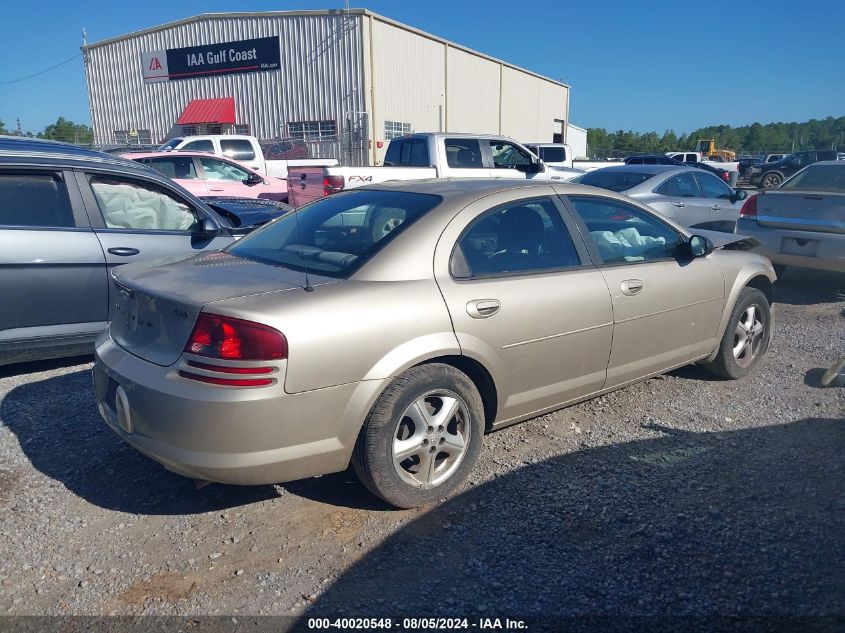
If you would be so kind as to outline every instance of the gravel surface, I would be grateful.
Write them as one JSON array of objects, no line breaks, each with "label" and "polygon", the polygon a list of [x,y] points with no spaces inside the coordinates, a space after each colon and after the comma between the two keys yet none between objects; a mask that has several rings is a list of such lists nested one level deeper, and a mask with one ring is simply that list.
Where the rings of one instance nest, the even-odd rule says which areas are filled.
[{"label": "gravel surface", "polygon": [[0,614],[181,614],[488,615],[599,614],[845,615],[845,388],[820,388],[823,369],[845,354],[845,277],[791,269],[776,288],[775,331],[769,353],[753,375],[736,383],[717,380],[693,366],[487,436],[475,473],[459,493],[430,509],[390,511],[367,494],[349,472],[277,486],[245,488],[212,485],[195,492],[192,482],[168,472],[123,444],[101,423],[93,401],[88,358],[0,368]]}]

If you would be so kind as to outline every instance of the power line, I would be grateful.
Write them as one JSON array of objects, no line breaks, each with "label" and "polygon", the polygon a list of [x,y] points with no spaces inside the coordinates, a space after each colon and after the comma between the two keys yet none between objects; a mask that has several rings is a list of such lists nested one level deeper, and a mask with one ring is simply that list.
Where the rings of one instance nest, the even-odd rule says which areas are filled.
[{"label": "power line", "polygon": [[6,85],[20,82],[39,76],[66,64],[82,56],[81,51],[68,59],[43,70],[20,78],[0,82],[0,85]]}]

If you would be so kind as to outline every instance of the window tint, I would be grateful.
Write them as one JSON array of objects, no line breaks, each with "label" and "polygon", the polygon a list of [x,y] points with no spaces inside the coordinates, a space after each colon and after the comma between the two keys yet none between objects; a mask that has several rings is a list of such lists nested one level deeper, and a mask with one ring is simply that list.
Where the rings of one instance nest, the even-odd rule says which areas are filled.
[{"label": "window tint", "polygon": [[197,178],[194,162],[192,157],[188,156],[167,156],[169,157],[140,159],[142,162],[157,170],[165,176],[172,179],[193,179]]},{"label": "window tint", "polygon": [[655,190],[658,194],[674,197],[700,197],[700,191],[697,183],[691,172],[682,172],[682,173],[671,176]]},{"label": "window tint", "polygon": [[427,143],[421,139],[395,140],[390,142],[384,163],[387,166],[409,166],[426,167],[430,165],[428,157]]},{"label": "window tint", "polygon": [[409,226],[442,201],[439,196],[403,192],[362,190],[332,195],[294,211],[243,238],[227,250],[235,256],[298,270],[306,270],[334,277],[346,277]]},{"label": "window tint", "polygon": [[[479,277],[510,273],[551,270],[580,265],[580,260],[572,240],[554,204],[549,199],[518,201],[485,214],[474,221],[460,239],[454,256],[460,263],[453,261],[452,272],[457,277]],[[466,267],[466,272],[459,270]]]},{"label": "window tint", "polygon": [[75,225],[71,206],[64,182],[56,174],[20,173],[0,173],[0,225],[7,226],[52,227],[71,227]]},{"label": "window tint", "polygon": [[624,203],[602,198],[573,196],[570,199],[587,228],[590,236],[604,262],[611,263],[640,262],[674,257],[680,241],[678,234],[670,227],[651,215]]},{"label": "window tint", "polygon": [[220,142],[223,155],[234,160],[253,160],[255,157],[255,153],[251,143],[249,141],[241,139],[223,139]]},{"label": "window tint", "polygon": [[179,149],[185,151],[204,152],[213,153],[215,149],[211,140],[196,140],[188,143]]},{"label": "window tint", "polygon": [[499,168],[513,168],[519,165],[529,165],[532,161],[530,154],[521,148],[511,143],[503,141],[489,141],[490,146],[493,158],[494,167]]},{"label": "window tint", "polygon": [[447,155],[447,163],[450,168],[483,168],[482,154],[479,140],[475,139],[445,139],[444,143]]},{"label": "window tint", "polygon": [[90,175],[89,180],[97,202],[107,227],[120,229],[183,231],[190,231],[197,225],[197,219],[192,209],[183,201],[170,194],[166,189],[151,183],[94,175]]},{"label": "window tint", "polygon": [[811,165],[793,177],[787,180],[781,185],[779,189],[787,189],[811,191],[826,191],[845,192],[845,162],[838,165]]},{"label": "window tint", "polygon": [[555,162],[564,162],[566,159],[565,148],[549,146],[550,147],[540,147],[538,154],[544,162],[554,163]]},{"label": "window tint", "polygon": [[248,178],[250,174],[248,171],[231,163],[217,159],[204,157],[199,159],[206,178],[211,181],[219,181],[242,182]]},{"label": "window tint", "polygon": [[733,195],[733,191],[723,181],[709,173],[696,173],[695,177],[699,184],[703,198],[729,199]]},{"label": "window tint", "polygon": [[653,177],[653,174],[628,171],[621,169],[617,170],[613,168],[604,168],[592,171],[577,177],[573,181],[588,185],[619,192],[625,191],[632,188]]}]

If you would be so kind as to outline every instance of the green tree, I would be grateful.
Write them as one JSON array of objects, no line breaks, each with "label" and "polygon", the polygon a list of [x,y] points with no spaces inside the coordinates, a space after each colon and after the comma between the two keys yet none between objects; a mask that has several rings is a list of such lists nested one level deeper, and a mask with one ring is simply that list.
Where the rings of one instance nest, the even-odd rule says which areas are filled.
[{"label": "green tree", "polygon": [[0,122],[0,134],[8,134],[8,130],[6,129],[5,124],[1,119]]},{"label": "green tree", "polygon": [[84,124],[78,124],[68,120],[63,117],[59,117],[55,123],[47,126],[37,136],[41,138],[56,140],[72,143],[83,144],[91,143],[93,139],[92,131],[90,127]]}]

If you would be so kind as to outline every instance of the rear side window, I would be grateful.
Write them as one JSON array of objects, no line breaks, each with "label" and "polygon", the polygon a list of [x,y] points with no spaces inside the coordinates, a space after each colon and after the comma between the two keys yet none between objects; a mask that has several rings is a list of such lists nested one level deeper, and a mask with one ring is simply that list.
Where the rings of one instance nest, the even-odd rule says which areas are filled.
[{"label": "rear side window", "polygon": [[486,213],[475,220],[468,228],[460,239],[451,264],[452,274],[458,278],[471,278],[520,273],[550,271],[577,266],[581,263],[571,237],[554,204],[549,199],[533,199],[514,202]]},{"label": "rear side window", "polygon": [[811,165],[781,185],[779,189],[786,189],[810,191],[818,191],[845,192],[845,161],[840,165]]},{"label": "rear side window", "polygon": [[393,140],[389,145],[384,164],[387,166],[401,166],[428,167],[430,164],[427,143],[421,139],[409,139],[405,140]]},{"label": "rear side window", "polygon": [[214,153],[214,148],[213,144],[211,140],[196,140],[188,143],[179,149],[184,151],[188,151],[203,152]]},{"label": "rear side window", "polygon": [[444,143],[447,156],[447,163],[450,168],[483,168],[483,162],[480,143],[478,139],[445,139]]},{"label": "rear side window", "polygon": [[167,157],[142,159],[142,162],[157,170],[165,176],[172,179],[193,179],[197,178],[194,162],[192,157],[188,156],[169,156]]},{"label": "rear side window", "polygon": [[539,157],[545,162],[553,163],[556,162],[564,162],[566,159],[565,149],[562,147],[539,147]]},{"label": "rear side window", "polygon": [[329,196],[290,213],[243,238],[227,250],[235,256],[268,264],[340,278],[347,277],[413,223],[441,202],[440,196],[404,192],[360,190]]},{"label": "rear side window", "polygon": [[255,157],[255,153],[251,143],[243,139],[225,139],[220,141],[222,152],[224,156],[237,161],[242,160],[253,160]]},{"label": "rear side window", "polygon": [[0,173],[0,225],[5,226],[38,227],[54,227],[59,228],[75,226],[72,209],[65,184],[57,174],[47,173]]}]

